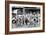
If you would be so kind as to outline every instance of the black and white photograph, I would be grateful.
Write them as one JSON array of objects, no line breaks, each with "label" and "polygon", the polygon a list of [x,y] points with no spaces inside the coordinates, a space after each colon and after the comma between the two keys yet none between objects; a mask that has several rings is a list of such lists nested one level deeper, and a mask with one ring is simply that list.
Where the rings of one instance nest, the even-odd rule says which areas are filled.
[{"label": "black and white photograph", "polygon": [[39,27],[40,25],[40,18],[39,20],[40,16],[40,8],[36,7],[12,7],[12,28],[26,28]]}]

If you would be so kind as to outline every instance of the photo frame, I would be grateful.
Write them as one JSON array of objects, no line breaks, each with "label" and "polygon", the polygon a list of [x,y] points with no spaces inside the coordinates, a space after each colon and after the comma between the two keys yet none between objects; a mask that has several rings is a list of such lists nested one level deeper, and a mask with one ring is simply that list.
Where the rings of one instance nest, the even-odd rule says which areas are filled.
[{"label": "photo frame", "polygon": [[16,1],[6,1],[5,4],[5,34],[12,34],[25,33],[31,33],[40,32],[44,32],[45,24],[45,4],[44,3],[34,2],[28,2]]}]

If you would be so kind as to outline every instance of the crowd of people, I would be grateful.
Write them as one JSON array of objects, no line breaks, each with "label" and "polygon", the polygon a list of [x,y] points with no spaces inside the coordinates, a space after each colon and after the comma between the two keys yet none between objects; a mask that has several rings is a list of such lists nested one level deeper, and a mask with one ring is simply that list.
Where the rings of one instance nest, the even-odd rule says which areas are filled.
[{"label": "crowd of people", "polygon": [[[37,26],[40,26],[38,25],[40,20],[39,18],[40,18],[40,14],[38,10],[37,13],[35,11],[32,13],[32,11],[29,11],[29,9],[28,9],[28,14],[27,11],[25,10],[25,12],[22,11],[21,9],[17,9],[12,12],[12,23],[15,24],[15,27],[18,27],[19,28],[19,27],[23,27],[26,28],[26,27],[37,27]],[[21,11],[22,11],[22,12]],[[29,13],[30,12],[30,13]]]}]

